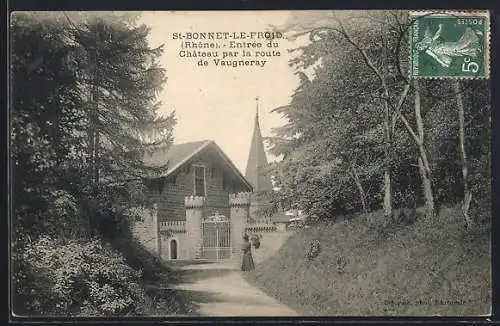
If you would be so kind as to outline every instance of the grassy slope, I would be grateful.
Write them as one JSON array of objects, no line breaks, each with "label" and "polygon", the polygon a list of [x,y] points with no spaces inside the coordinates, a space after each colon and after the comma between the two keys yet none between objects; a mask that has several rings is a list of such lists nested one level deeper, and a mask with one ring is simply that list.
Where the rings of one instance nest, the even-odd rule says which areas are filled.
[{"label": "grassy slope", "polygon": [[[463,229],[458,208],[444,208],[432,226],[420,219],[412,225],[400,226],[381,226],[379,221],[384,220],[379,212],[334,224],[315,226],[293,235],[274,257],[258,265],[256,270],[246,275],[247,280],[304,315],[469,315],[488,314],[490,310],[491,286],[490,252],[489,231],[481,230],[466,233]],[[306,261],[304,257],[311,241],[317,239],[321,242],[321,253],[313,261]],[[343,269],[336,263],[341,256],[346,262]]]}]

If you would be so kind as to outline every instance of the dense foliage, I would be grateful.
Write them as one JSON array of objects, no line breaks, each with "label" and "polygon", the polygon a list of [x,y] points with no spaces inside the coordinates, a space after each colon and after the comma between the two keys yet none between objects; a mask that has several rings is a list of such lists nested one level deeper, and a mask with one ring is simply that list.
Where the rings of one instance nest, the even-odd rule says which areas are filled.
[{"label": "dense foliage", "polygon": [[[275,178],[280,191],[273,195],[274,207],[297,207],[311,215],[330,220],[344,213],[367,212],[384,207],[388,217],[394,216],[393,209],[424,205],[427,209],[427,217],[434,217],[441,204],[467,202],[468,194],[473,198],[470,205],[474,223],[489,215],[491,206],[490,181],[490,97],[489,82],[481,80],[458,81],[446,80],[422,80],[418,84],[408,79],[408,29],[411,23],[404,12],[372,12],[368,15],[346,11],[336,17],[328,12],[295,14],[282,29],[290,37],[308,37],[309,41],[295,50],[297,54],[290,64],[296,68],[300,83],[288,105],[274,109],[289,121],[285,126],[275,129],[274,136],[269,138],[274,155],[284,158],[274,165]],[[472,224],[468,217],[468,206],[464,204],[464,222]],[[463,136],[459,131],[460,114],[464,115]]]},{"label": "dense foliage", "polygon": [[[142,291],[138,286],[144,276],[137,261],[130,265],[135,253],[142,252],[132,240],[128,226],[131,206],[148,204],[142,193],[142,179],[164,167],[153,169],[142,166],[142,153],[149,148],[171,143],[174,115],[163,117],[158,114],[159,104],[155,98],[165,81],[165,70],[157,64],[162,48],[151,49],[147,43],[148,28],[136,24],[136,18],[118,14],[103,16],[88,14],[49,14],[17,13],[11,17],[11,74],[12,78],[11,117],[12,208],[14,311],[21,314],[104,315],[140,313]],[[154,258],[141,264],[155,264]]]},{"label": "dense foliage", "polygon": [[[144,292],[140,286],[141,271],[131,268],[117,251],[103,245],[101,241],[97,239],[93,241],[70,240],[65,243],[46,236],[42,236],[23,248],[22,256],[17,258],[25,265],[20,274],[25,283],[17,284],[22,294],[19,298],[21,309],[20,313],[29,313],[33,311],[39,311],[43,314],[68,314],[74,311],[84,316],[121,315],[136,312],[137,307],[141,307],[141,300],[144,300]],[[34,296],[36,300],[29,300]]]},{"label": "dense foliage", "polygon": [[489,236],[491,209],[490,84],[483,80],[414,80],[407,77],[409,52],[408,32],[413,22],[408,20],[407,12],[387,11],[318,11],[292,14],[290,20],[280,29],[290,37],[306,37],[291,63],[300,79],[300,85],[293,93],[290,104],[274,109],[287,120],[287,124],[277,129],[269,139],[274,154],[283,159],[274,164],[274,179],[279,190],[270,195],[275,210],[281,207],[303,210],[309,218],[288,228],[299,229],[275,255],[261,264],[246,278],[280,301],[295,309],[300,315],[323,316],[375,316],[470,315],[487,313],[491,304],[491,245]]}]

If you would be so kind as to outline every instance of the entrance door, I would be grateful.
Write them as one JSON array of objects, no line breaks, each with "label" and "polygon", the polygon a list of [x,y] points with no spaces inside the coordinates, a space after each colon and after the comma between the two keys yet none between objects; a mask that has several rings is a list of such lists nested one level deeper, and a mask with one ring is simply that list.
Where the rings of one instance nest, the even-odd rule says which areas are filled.
[{"label": "entrance door", "polygon": [[170,259],[177,259],[177,241],[174,239],[173,238],[170,242]]},{"label": "entrance door", "polygon": [[223,216],[217,215],[216,216],[210,217],[202,221],[202,243],[201,258],[206,259],[213,259],[218,260],[230,258],[231,254],[230,231],[230,221]]}]

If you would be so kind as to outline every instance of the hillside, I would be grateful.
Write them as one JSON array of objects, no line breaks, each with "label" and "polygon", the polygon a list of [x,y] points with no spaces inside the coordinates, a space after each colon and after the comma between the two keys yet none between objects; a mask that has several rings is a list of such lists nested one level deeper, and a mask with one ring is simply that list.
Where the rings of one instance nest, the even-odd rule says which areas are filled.
[{"label": "hillside", "polygon": [[259,249],[252,252],[254,263],[258,264],[268,259],[276,254],[276,253],[283,245],[292,234],[292,232],[276,232],[272,233],[267,233],[262,234],[263,238],[261,240],[261,245]]},{"label": "hillside", "polygon": [[[302,315],[401,315],[484,315],[490,312],[491,285],[490,250],[489,233],[485,227],[480,230],[464,232],[458,208],[445,208],[432,226],[420,219],[411,225],[381,225],[381,213],[355,217],[334,223],[317,225],[300,231],[289,238],[275,256],[257,265],[256,270],[246,275],[247,280],[284,303],[295,309]],[[320,240],[321,251],[315,259],[309,261],[304,258],[313,240]]]}]

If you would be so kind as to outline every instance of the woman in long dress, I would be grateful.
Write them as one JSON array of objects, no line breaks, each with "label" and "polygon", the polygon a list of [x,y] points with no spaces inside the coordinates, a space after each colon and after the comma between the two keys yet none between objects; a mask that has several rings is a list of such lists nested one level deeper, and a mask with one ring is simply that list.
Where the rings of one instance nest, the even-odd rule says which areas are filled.
[{"label": "woman in long dress", "polygon": [[241,270],[244,271],[250,271],[255,269],[255,267],[251,252],[251,244],[249,240],[248,234],[244,234],[243,237],[244,242],[243,243],[242,247],[243,257]]}]

